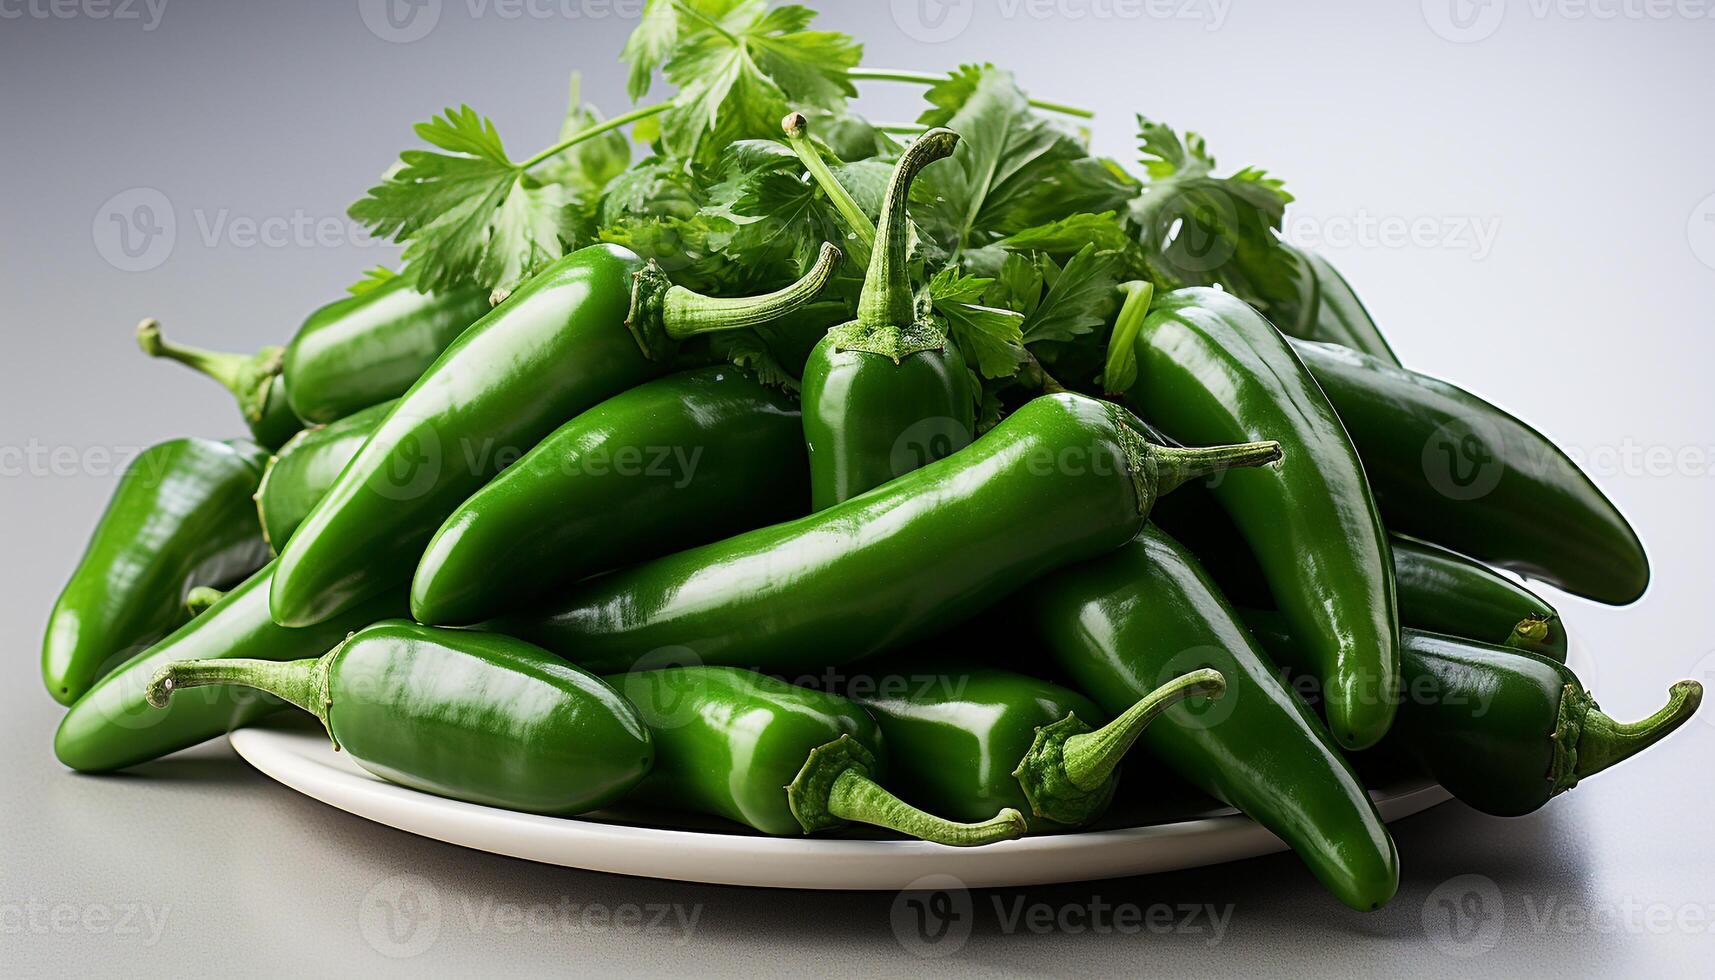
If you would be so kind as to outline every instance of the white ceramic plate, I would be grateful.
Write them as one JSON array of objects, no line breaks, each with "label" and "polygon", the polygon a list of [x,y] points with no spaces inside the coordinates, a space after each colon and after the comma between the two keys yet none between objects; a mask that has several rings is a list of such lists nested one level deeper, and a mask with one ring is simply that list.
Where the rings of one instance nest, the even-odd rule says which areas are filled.
[{"label": "white ceramic plate", "polygon": [[[566,867],[657,878],[755,887],[900,890],[928,874],[951,875],[970,888],[1014,886],[1121,877],[1202,866],[1282,851],[1286,845],[1251,820],[1229,809],[1212,810],[1194,804],[1149,825],[1034,837],[964,850],[902,839],[778,838],[740,833],[727,824],[696,827],[639,826],[614,822],[618,814],[571,819],[519,813],[437,797],[387,783],[358,768],[317,729],[277,723],[233,732],[230,743],[253,767],[294,790],[361,817],[414,834],[493,853]],[[1382,816],[1392,822],[1450,799],[1440,786],[1418,782],[1375,793]]]}]

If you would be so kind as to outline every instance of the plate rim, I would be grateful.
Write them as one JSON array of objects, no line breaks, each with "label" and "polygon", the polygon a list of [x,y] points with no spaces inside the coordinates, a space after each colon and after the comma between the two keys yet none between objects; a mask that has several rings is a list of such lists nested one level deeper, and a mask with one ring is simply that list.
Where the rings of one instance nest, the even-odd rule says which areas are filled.
[{"label": "plate rim", "polygon": [[[537,863],[646,878],[747,887],[826,890],[903,890],[929,875],[951,876],[967,887],[1006,887],[1089,881],[1194,868],[1285,851],[1288,845],[1244,815],[1234,812],[1137,827],[1036,835],[977,848],[956,848],[920,841],[809,837],[790,838],[637,825],[517,812],[428,794],[382,780],[360,769],[316,731],[265,726],[240,729],[229,734],[228,743],[254,769],[296,792],[375,823],[445,843]],[[1452,795],[1433,781],[1416,780],[1389,792],[1370,794],[1389,824],[1446,802]]]}]

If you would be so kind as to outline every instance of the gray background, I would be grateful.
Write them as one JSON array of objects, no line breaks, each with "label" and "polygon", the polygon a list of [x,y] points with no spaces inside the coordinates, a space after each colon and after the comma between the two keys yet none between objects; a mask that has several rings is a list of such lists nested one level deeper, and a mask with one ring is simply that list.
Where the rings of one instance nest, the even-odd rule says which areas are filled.
[{"label": "gray background", "polygon": [[[618,50],[635,14],[599,0],[534,8],[445,0],[427,36],[401,44],[367,28],[358,3],[167,2],[161,11],[0,2],[0,373],[0,621],[16,681],[1,688],[0,970],[36,973],[100,969],[159,975],[194,969],[414,973],[462,970],[771,972],[1260,971],[1703,972],[1715,950],[1715,866],[1708,847],[1713,709],[1667,744],[1525,819],[1499,821],[1450,805],[1397,827],[1406,878],[1395,904],[1371,916],[1345,912],[1286,857],[1145,879],[974,896],[973,933],[955,953],[930,965],[896,940],[893,895],[783,894],[633,880],[540,867],[423,841],[346,816],[267,782],[217,744],[121,777],[80,779],[59,768],[48,747],[59,712],[35,681],[41,625],[116,477],[110,457],[176,434],[237,434],[226,395],[170,366],[143,362],[129,340],[136,319],[157,314],[176,338],[239,350],[285,339],[304,315],[391,251],[355,241],[342,211],[411,140],[407,125],[464,100],[493,116],[518,156],[553,138],[569,69],[585,69],[588,95],[612,112],[624,105]],[[823,2],[825,24],[862,37],[869,65],[932,68],[986,58],[1012,66],[1033,91],[1097,108],[1096,146],[1130,161],[1135,110],[1203,131],[1225,165],[1265,164],[1298,195],[1293,236],[1324,247],[1357,285],[1408,364],[1452,378],[1514,409],[1584,458],[1651,547],[1656,580],[1645,600],[1622,610],[1563,600],[1594,657],[1577,664],[1610,711],[1626,718],[1654,709],[1671,679],[1715,674],[1708,620],[1715,399],[1706,380],[1715,350],[1714,22],[1708,5],[1502,3],[1234,2]],[[1009,930],[1001,913],[1021,897],[1059,912],[1104,904],[1209,903],[1232,913],[1223,936]],[[621,927],[543,933],[508,918],[508,908],[670,903],[700,915],[688,940]],[[437,900],[439,930],[421,955],[376,939],[374,912],[406,884]],[[140,187],[164,199],[177,231],[134,272],[113,246],[111,215],[131,213]],[[1425,927],[1424,912],[1475,889],[1500,902],[1489,951]],[[864,105],[882,119],[915,115],[911,88],[870,84]],[[248,222],[310,224],[268,245],[246,236]],[[1346,234],[1365,226],[1417,230],[1407,241]],[[120,920],[153,909],[159,931]]]}]

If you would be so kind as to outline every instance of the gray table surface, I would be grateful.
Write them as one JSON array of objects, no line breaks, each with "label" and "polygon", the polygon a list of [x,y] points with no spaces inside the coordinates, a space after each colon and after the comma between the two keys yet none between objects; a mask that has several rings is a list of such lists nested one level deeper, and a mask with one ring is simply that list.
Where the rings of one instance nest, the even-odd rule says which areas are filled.
[{"label": "gray table surface", "polygon": [[[48,746],[59,713],[34,680],[41,623],[115,479],[114,461],[171,434],[235,435],[225,396],[171,367],[144,363],[129,345],[135,319],[157,314],[183,339],[242,350],[279,339],[363,268],[394,255],[349,233],[342,210],[410,140],[406,125],[463,100],[492,115],[517,153],[551,140],[568,69],[586,70],[586,93],[613,112],[624,103],[615,55],[633,16],[629,3],[428,3],[434,29],[409,43],[368,4],[86,3],[7,5],[0,23],[0,373],[0,626],[16,681],[0,688],[0,970],[12,975],[205,972],[415,974],[504,969],[521,973],[1124,973],[1442,972],[1667,975],[1708,972],[1715,924],[1715,865],[1708,846],[1714,711],[1659,748],[1522,820],[1495,820],[1450,804],[1396,827],[1406,875],[1397,900],[1379,914],[1352,914],[1321,893],[1289,855],[1149,878],[973,894],[958,935],[926,961],[895,895],[770,892],[636,880],[533,865],[426,841],[348,816],[267,781],[218,743],[112,778],[77,777],[59,768]],[[1408,363],[1455,379],[1519,412],[1583,458],[1650,544],[1656,579],[1647,598],[1623,610],[1564,600],[1589,652],[1577,666],[1616,716],[1652,711],[1671,679],[1715,674],[1709,629],[1715,349],[1715,123],[1707,5],[1299,2],[826,3],[827,23],[868,41],[867,64],[925,68],[987,58],[1012,65],[1032,90],[1097,108],[1096,147],[1130,160],[1134,110],[1203,130],[1226,165],[1265,164],[1299,195],[1290,234],[1327,251],[1359,287]],[[130,259],[116,249],[114,218],[134,215],[141,190],[163,198],[174,232]],[[865,106],[882,119],[914,115],[910,89],[867,85]]]}]

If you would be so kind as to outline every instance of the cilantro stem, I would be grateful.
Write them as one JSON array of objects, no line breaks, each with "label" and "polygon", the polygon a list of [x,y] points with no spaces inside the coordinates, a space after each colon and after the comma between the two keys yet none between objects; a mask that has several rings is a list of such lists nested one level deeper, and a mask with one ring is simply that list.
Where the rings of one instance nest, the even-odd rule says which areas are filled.
[{"label": "cilantro stem", "polygon": [[577,144],[636,121],[666,112],[673,107],[674,102],[665,102],[655,105],[636,109],[606,121],[585,128],[537,154],[518,165],[518,170],[527,170]]},{"label": "cilantro stem", "polygon": [[[853,80],[888,81],[932,85],[945,81],[952,76],[948,73],[921,72],[904,70],[855,68],[847,70],[847,77]],[[1090,109],[1045,100],[1029,99],[1029,105],[1034,108],[1085,119],[1094,118],[1095,113]]]},{"label": "cilantro stem", "polygon": [[887,122],[872,124],[872,128],[876,131],[893,135],[916,135],[927,131],[928,127],[917,123],[901,123]]},{"label": "cilantro stem", "polygon": [[854,259],[867,268],[876,237],[876,227],[828,167],[809,137],[808,120],[802,113],[794,112],[787,115],[782,122],[782,128],[789,144],[812,177],[842,216],[859,247],[853,250]]}]

